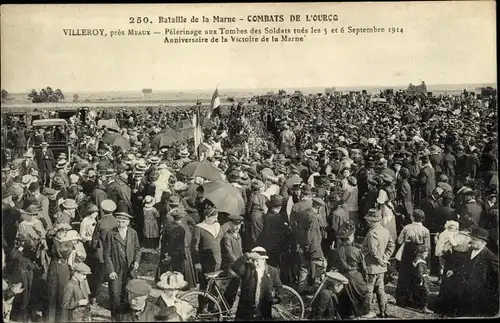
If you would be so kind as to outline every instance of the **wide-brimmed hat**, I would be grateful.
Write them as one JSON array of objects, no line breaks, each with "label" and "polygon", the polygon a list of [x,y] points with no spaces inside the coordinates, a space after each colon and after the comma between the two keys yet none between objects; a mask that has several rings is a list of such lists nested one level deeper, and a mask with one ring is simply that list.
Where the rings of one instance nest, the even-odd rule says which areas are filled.
[{"label": "wide-brimmed hat", "polygon": [[178,181],[174,183],[173,187],[174,191],[179,192],[179,191],[183,191],[188,189],[188,185],[180,181]]},{"label": "wide-brimmed hat", "polygon": [[337,235],[337,236],[344,239],[350,237],[353,233],[354,235],[356,227],[354,223],[355,222],[350,221],[346,222],[339,228]]},{"label": "wide-brimmed hat", "polygon": [[469,235],[470,235],[471,238],[475,239],[479,239],[484,241],[487,242],[489,241],[489,234],[488,230],[481,228],[477,227],[473,227]]},{"label": "wide-brimmed hat", "polygon": [[254,253],[258,254],[260,259],[267,259],[270,257],[268,257],[266,249],[262,247],[258,246],[251,250],[252,253]]},{"label": "wide-brimmed hat", "polygon": [[162,160],[158,157],[155,156],[151,157],[148,159],[148,161],[150,164],[155,164],[155,165],[159,163]]},{"label": "wide-brimmed hat", "polygon": [[188,284],[184,277],[182,273],[174,271],[168,271],[166,272],[160,276],[160,280],[158,281],[156,285],[159,289],[166,290],[179,290],[185,288]]},{"label": "wide-brimmed hat", "polygon": [[287,169],[286,166],[279,164],[277,164],[275,168],[278,173],[286,174],[287,173]]},{"label": "wide-brimmed hat", "polygon": [[174,220],[178,220],[183,218],[186,214],[186,212],[184,208],[174,208],[169,214],[171,215]]},{"label": "wide-brimmed hat", "polygon": [[393,178],[393,177],[386,173],[383,173],[378,176],[384,181],[388,183],[392,183],[394,179]]},{"label": "wide-brimmed hat", "polygon": [[257,179],[254,179],[251,183],[251,187],[256,190],[260,190],[260,189],[264,188],[264,183],[261,181]]},{"label": "wide-brimmed hat", "polygon": [[99,209],[97,205],[93,204],[89,204],[86,209],[88,215],[89,214],[96,212],[99,212]]},{"label": "wide-brimmed hat", "polygon": [[27,185],[33,181],[33,177],[31,175],[27,174],[28,175],[23,175],[21,181],[21,182],[23,185]]},{"label": "wide-brimmed hat", "polygon": [[168,204],[170,205],[174,205],[176,206],[180,204],[180,201],[179,196],[175,195],[171,195],[168,199]]},{"label": "wide-brimmed hat", "polygon": [[63,160],[58,161],[56,167],[57,168],[63,168],[67,166],[67,162],[64,158]]},{"label": "wide-brimmed hat", "polygon": [[75,230],[69,230],[66,234],[66,235],[63,240],[64,241],[70,241],[81,240],[81,237],[79,233]]},{"label": "wide-brimmed hat", "polygon": [[267,168],[272,168],[273,166],[272,162],[268,159],[265,159],[262,163],[263,166]]},{"label": "wide-brimmed hat", "polygon": [[64,207],[66,209],[75,209],[79,206],[75,203],[77,202],[73,199],[65,199],[63,203],[62,202],[62,207]]},{"label": "wide-brimmed hat", "polygon": [[364,217],[366,220],[376,221],[380,221],[382,220],[382,216],[381,212],[375,209],[371,209],[367,212],[369,213]]},{"label": "wide-brimmed hat", "polygon": [[40,146],[45,147],[49,146],[48,145],[48,143],[46,142],[42,142],[40,145]]},{"label": "wide-brimmed hat", "polygon": [[61,230],[65,230],[67,231],[72,229],[72,228],[69,223],[64,222],[60,222],[55,224],[54,223],[53,230],[56,232]]},{"label": "wide-brimmed hat", "polygon": [[145,195],[144,202],[144,206],[150,208],[148,207],[153,207],[156,203],[155,198],[149,195],[147,195],[146,197]]},{"label": "wide-brimmed hat", "polygon": [[271,199],[266,203],[267,207],[271,208],[274,207],[278,207],[283,205],[283,197],[279,195],[273,195],[269,198]]},{"label": "wide-brimmed hat", "polygon": [[183,149],[178,152],[178,156],[183,157],[187,157],[189,156],[189,152],[187,148],[186,148],[184,149]]}]

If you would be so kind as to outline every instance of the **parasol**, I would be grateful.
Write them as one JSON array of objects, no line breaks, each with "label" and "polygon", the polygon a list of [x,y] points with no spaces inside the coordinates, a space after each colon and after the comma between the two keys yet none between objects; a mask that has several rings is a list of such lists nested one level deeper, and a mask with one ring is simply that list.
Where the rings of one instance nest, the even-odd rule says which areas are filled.
[{"label": "parasol", "polygon": [[166,131],[158,134],[154,136],[151,143],[153,147],[157,147],[159,148],[172,146],[176,142],[180,141],[180,134],[176,131],[172,129],[169,129]]},{"label": "parasol", "polygon": [[185,119],[186,120],[182,120],[176,123],[175,128],[176,130],[187,129],[192,129],[193,127],[192,121]]},{"label": "parasol", "polygon": [[210,180],[221,180],[222,178],[221,171],[215,167],[211,164],[206,162],[191,162],[179,171],[185,175],[193,177],[201,177]]},{"label": "parasol", "polygon": [[241,215],[245,213],[245,204],[240,192],[237,188],[233,187],[230,183],[225,182],[221,180],[216,180],[203,185],[205,198],[212,202],[216,208],[222,212],[227,213],[231,215]]},{"label": "parasol", "polygon": [[117,133],[112,132],[108,132],[102,137],[102,141],[112,146],[120,147],[121,148],[125,150],[131,149],[131,146],[129,140]]}]

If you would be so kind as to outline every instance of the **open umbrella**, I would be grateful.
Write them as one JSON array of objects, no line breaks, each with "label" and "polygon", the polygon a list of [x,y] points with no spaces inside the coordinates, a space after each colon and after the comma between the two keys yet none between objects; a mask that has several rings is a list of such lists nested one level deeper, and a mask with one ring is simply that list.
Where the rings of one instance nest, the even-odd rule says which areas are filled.
[{"label": "open umbrella", "polygon": [[231,185],[231,184],[221,180],[216,180],[203,185],[205,198],[212,202],[216,208],[222,212],[227,213],[231,215],[241,215],[245,213],[245,206],[244,201],[239,190]]},{"label": "open umbrella", "polygon": [[102,137],[102,141],[112,146],[120,147],[121,148],[125,150],[127,150],[131,148],[131,146],[129,140],[117,133],[112,132],[108,132]]},{"label": "open umbrella", "polygon": [[221,171],[215,167],[211,164],[206,162],[196,162],[196,161],[188,164],[183,168],[180,171],[182,174],[193,177],[201,177],[210,180],[221,180],[222,178]]},{"label": "open umbrella", "polygon": [[193,128],[193,126],[192,121],[185,119],[186,120],[182,120],[176,123],[175,128],[177,130],[184,129],[188,129]]},{"label": "open umbrella", "polygon": [[170,129],[166,131],[158,134],[154,136],[151,142],[152,146],[155,147],[161,148],[170,146],[179,141],[180,141],[180,134],[176,131],[172,129]]}]

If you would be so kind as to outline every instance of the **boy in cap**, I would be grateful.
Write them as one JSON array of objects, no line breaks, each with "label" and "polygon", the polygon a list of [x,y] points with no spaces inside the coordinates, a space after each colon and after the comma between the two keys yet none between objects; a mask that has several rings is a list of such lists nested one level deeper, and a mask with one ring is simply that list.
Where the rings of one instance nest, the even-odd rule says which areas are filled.
[{"label": "boy in cap", "polygon": [[105,271],[108,276],[108,284],[111,314],[114,319],[116,311],[123,301],[125,294],[125,287],[129,279],[136,278],[141,256],[141,250],[137,233],[134,229],[129,227],[132,216],[128,214],[126,205],[121,204],[115,213],[118,226],[107,233],[104,242],[103,255]]},{"label": "boy in cap", "polygon": [[326,279],[323,287],[316,297],[312,306],[312,311],[311,318],[314,320],[326,320],[324,319],[337,320],[348,319],[353,317],[351,311],[352,305],[345,287],[349,282],[347,278],[338,272],[326,272],[327,279]]},{"label": "boy in cap", "polygon": [[153,322],[160,311],[159,307],[147,301],[147,299],[151,291],[151,287],[147,281],[139,279],[131,279],[126,283],[125,289],[127,302],[120,305],[115,316],[115,321],[120,322]]},{"label": "boy in cap", "polygon": [[76,263],[73,267],[74,272],[72,278],[65,287],[62,302],[62,321],[75,322],[91,322],[91,317],[89,301],[89,297],[90,291],[85,283],[87,275],[92,274],[90,269],[85,263]]}]

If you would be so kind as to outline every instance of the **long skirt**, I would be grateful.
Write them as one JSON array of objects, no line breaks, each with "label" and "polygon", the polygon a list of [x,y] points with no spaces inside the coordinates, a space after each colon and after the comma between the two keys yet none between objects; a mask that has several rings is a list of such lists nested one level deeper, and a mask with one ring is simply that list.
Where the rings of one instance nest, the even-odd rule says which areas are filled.
[{"label": "long skirt", "polygon": [[347,293],[355,312],[356,316],[361,316],[367,314],[370,310],[370,305],[367,301],[368,288],[367,284],[362,275],[359,271],[351,271],[343,274],[349,279],[349,283],[346,287]]},{"label": "long skirt", "polygon": [[406,306],[410,305],[411,293],[411,286],[413,283],[413,260],[414,252],[416,249],[417,244],[413,242],[406,242],[402,253],[401,260],[399,266],[399,270],[396,290],[395,297],[396,301],[399,306]]},{"label": "long skirt", "polygon": [[62,310],[62,303],[64,292],[64,290],[70,279],[70,269],[69,265],[65,262],[61,263],[57,259],[53,259],[49,265],[47,282],[48,286],[48,322],[59,322],[61,318]]}]

